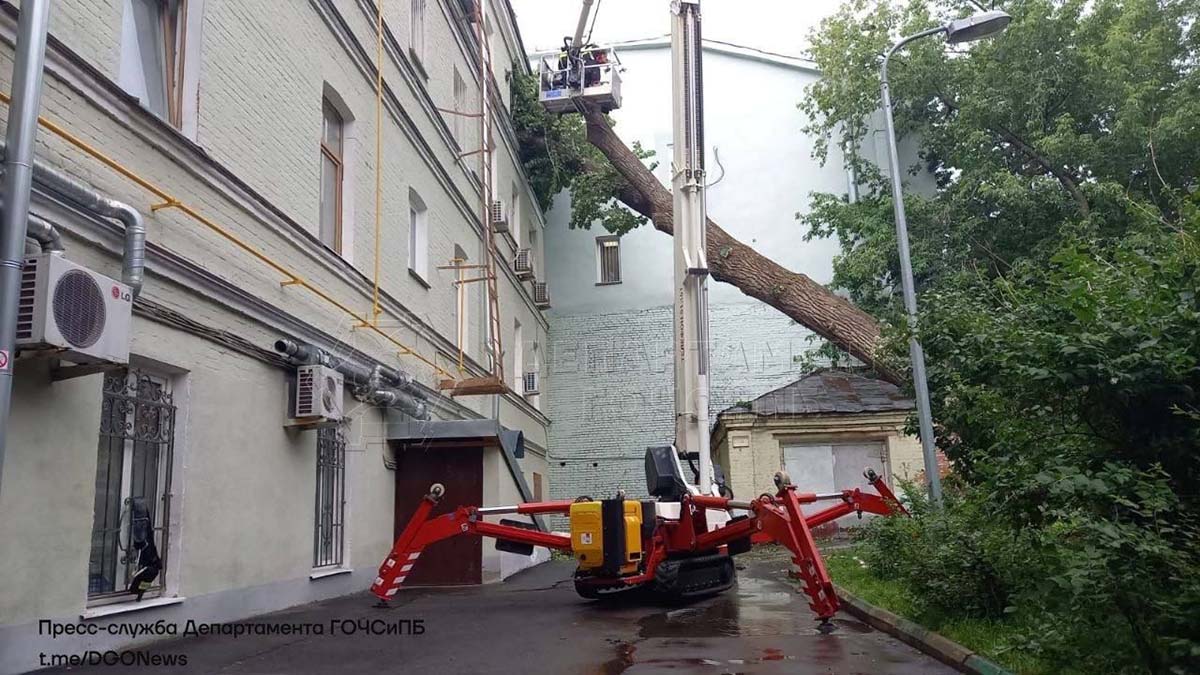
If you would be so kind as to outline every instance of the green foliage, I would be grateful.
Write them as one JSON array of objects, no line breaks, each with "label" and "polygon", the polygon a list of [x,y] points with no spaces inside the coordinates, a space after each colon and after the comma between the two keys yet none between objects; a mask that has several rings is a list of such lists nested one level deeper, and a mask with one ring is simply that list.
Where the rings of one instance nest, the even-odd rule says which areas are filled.
[{"label": "green foliage", "polygon": [[[1200,356],[1200,74],[1200,4],[1192,0],[1016,0],[995,3],[1015,16],[1007,33],[967,47],[948,47],[937,38],[921,40],[892,59],[891,78],[898,123],[934,180],[906,193],[913,263],[922,311],[919,336],[926,351],[938,444],[954,462],[957,479],[942,513],[916,502],[914,520],[876,520],[866,530],[862,555],[874,575],[903,582],[916,612],[946,618],[1001,621],[1013,614],[1025,628],[1006,637],[1004,648],[1032,655],[1054,672],[1200,672]],[[900,6],[881,0],[852,0],[814,36],[814,55],[826,76],[803,105],[824,141],[819,153],[858,143],[875,127],[879,55],[897,38],[973,10],[966,3],[911,0]],[[835,280],[860,304],[885,317],[897,317],[898,267],[889,187],[876,169],[860,161],[865,190],[858,204],[834,195],[817,195],[805,222],[810,237],[837,237],[843,251],[835,263]],[[908,334],[888,328],[884,349],[903,364]]]},{"label": "green foliage", "polygon": [[[589,229],[597,222],[614,234],[623,234],[646,223],[647,219],[618,203],[618,197],[627,184],[601,152],[587,141],[585,124],[581,116],[576,114],[557,115],[546,112],[538,101],[538,78],[514,66],[511,82],[511,115],[520,150],[520,158],[542,209],[549,210],[556,195],[565,190],[571,194],[571,217],[568,226],[573,229]],[[650,159],[654,152],[644,150],[635,143],[633,149],[641,159]]]},{"label": "green foliage", "polygon": [[[920,290],[964,270],[995,276],[1005,273],[1017,259],[1045,257],[1067,233],[1119,236],[1128,229],[1130,204],[1174,222],[1179,216],[1178,196],[1198,186],[1195,148],[1200,142],[1200,76],[1197,72],[1200,4],[1190,0],[1012,0],[993,4],[1011,13],[1015,20],[1001,36],[965,46],[947,47],[939,36],[914,42],[892,58],[890,76],[897,130],[919,148],[919,168],[933,173],[906,196],[916,279]],[[878,115],[880,55],[898,38],[974,11],[969,3],[947,0],[852,0],[811,35],[812,55],[824,73],[800,106],[811,118],[806,130],[818,137],[817,155],[823,159],[843,148],[864,148],[882,125]],[[816,195],[812,213],[802,218],[811,236],[837,236],[844,252],[835,262],[835,285],[847,289],[857,303],[880,316],[895,311],[898,273],[890,188],[874,163],[853,152],[850,157],[864,183],[861,202],[850,205],[841,195]]]}]

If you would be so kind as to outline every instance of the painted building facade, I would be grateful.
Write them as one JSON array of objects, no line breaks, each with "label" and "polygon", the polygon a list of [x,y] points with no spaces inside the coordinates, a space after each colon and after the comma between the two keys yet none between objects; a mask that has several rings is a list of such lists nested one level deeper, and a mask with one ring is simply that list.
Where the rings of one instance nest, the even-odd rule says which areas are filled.
[{"label": "painted building facade", "polygon": [[[62,362],[25,355],[16,361],[14,401],[0,499],[0,656],[0,673],[28,671],[50,643],[38,621],[77,623],[225,621],[368,588],[395,535],[397,445],[388,443],[388,424],[408,418],[360,402],[344,391],[348,422],[322,431],[287,428],[288,389],[296,371],[271,346],[283,337],[366,364],[405,371],[436,420],[494,418],[525,435],[525,457],[514,458],[495,447],[481,448],[479,500],[492,504],[531,499],[548,488],[547,396],[519,395],[521,375],[536,368],[550,328],[525,283],[503,264],[498,279],[507,394],[453,399],[438,393],[444,375],[481,376],[487,372],[485,302],[478,283],[459,306],[450,259],[479,263],[484,253],[477,121],[448,111],[478,111],[480,86],[475,28],[459,0],[405,0],[383,4],[382,155],[376,153],[376,6],[370,0],[244,1],[76,0],[52,5],[41,114],[222,228],[227,238],[43,128],[38,132],[36,161],[141,212],[149,232],[145,288],[133,307],[129,368],[63,379]],[[511,228],[498,244],[504,261],[528,248],[540,270],[544,221],[522,170],[506,115],[509,71],[525,54],[507,0],[490,0],[486,35],[494,55],[495,129],[493,192],[504,203]],[[32,211],[59,228],[68,260],[120,279],[122,227],[35,189]],[[128,547],[129,502],[138,496],[152,505],[163,571],[141,603],[121,592],[135,563]],[[3,1],[0,6],[0,90],[10,88],[17,4]],[[495,580],[522,565],[486,542],[480,554],[481,581]],[[56,653],[130,644],[130,635],[59,636]],[[379,331],[363,330],[341,307],[372,317],[377,286]],[[376,239],[376,167],[383,171]],[[290,272],[286,275],[247,252],[250,248]],[[458,371],[458,343],[465,346],[463,372]],[[293,282],[301,278],[325,298]]]}]

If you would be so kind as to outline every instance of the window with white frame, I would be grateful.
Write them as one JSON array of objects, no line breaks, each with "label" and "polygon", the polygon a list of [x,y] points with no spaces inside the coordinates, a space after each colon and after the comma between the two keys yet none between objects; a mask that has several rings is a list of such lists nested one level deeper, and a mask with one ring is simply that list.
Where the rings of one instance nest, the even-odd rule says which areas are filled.
[{"label": "window with white frame", "polygon": [[164,374],[130,367],[104,374],[90,554],[88,568],[88,602],[118,601],[128,598],[132,581],[144,581],[143,591],[152,596],[160,594],[165,585],[172,505],[172,477],[176,411],[170,377]]},{"label": "window with white frame", "polygon": [[344,145],[344,118],[330,100],[324,99],[322,103],[323,118],[320,148],[321,158],[321,179],[319,230],[318,235],[321,243],[341,254],[342,232],[342,212],[344,165],[343,151]]},{"label": "window with white frame", "polygon": [[314,505],[315,514],[313,568],[340,567],[344,562],[345,536],[345,506],[346,502],[345,487],[346,441],[343,429],[339,426],[318,428],[317,437],[316,483]]},{"label": "window with white frame", "polygon": [[188,0],[125,0],[122,33],[120,79],[122,87],[138,98],[147,109],[177,128],[181,128],[185,100],[183,87],[187,34]]},{"label": "window with white frame", "polygon": [[[467,113],[467,87],[456,65],[453,69],[453,110],[459,113]],[[461,150],[466,147],[466,137],[467,117],[463,114],[451,114],[451,127],[453,138]]]},{"label": "window with white frame", "polygon": [[415,190],[409,189],[409,251],[408,262],[409,270],[426,284],[427,274],[428,242],[428,213],[426,205]]},{"label": "window with white frame", "polygon": [[597,255],[598,285],[608,285],[621,283],[620,253],[619,236],[602,236],[596,238],[597,246]]},{"label": "window with white frame", "polygon": [[425,43],[425,22],[426,0],[411,0],[411,24],[410,47],[412,52],[418,60],[423,62],[425,57],[424,49]]}]

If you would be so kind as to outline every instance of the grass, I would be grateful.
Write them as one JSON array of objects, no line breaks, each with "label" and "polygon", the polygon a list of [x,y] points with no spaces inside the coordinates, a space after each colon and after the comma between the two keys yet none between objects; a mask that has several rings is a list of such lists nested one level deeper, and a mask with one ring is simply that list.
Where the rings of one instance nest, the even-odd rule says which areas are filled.
[{"label": "grass", "polygon": [[1007,647],[1019,636],[1027,633],[1028,627],[1018,616],[1000,620],[979,618],[948,617],[923,611],[900,582],[876,577],[858,559],[852,547],[826,553],[824,559],[830,574],[836,583],[868,602],[915,622],[964,646],[1015,673],[1038,675],[1051,672],[1047,667],[1028,655]]}]

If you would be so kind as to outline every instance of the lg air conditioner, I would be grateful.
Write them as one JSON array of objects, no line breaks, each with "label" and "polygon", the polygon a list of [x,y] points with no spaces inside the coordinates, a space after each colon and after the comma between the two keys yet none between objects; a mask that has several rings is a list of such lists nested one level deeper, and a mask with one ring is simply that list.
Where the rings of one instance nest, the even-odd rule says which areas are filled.
[{"label": "lg air conditioner", "polygon": [[130,288],[124,284],[67,260],[61,252],[50,252],[26,257],[22,272],[15,346],[22,351],[49,351],[59,358],[78,364],[128,364],[133,297]]}]

